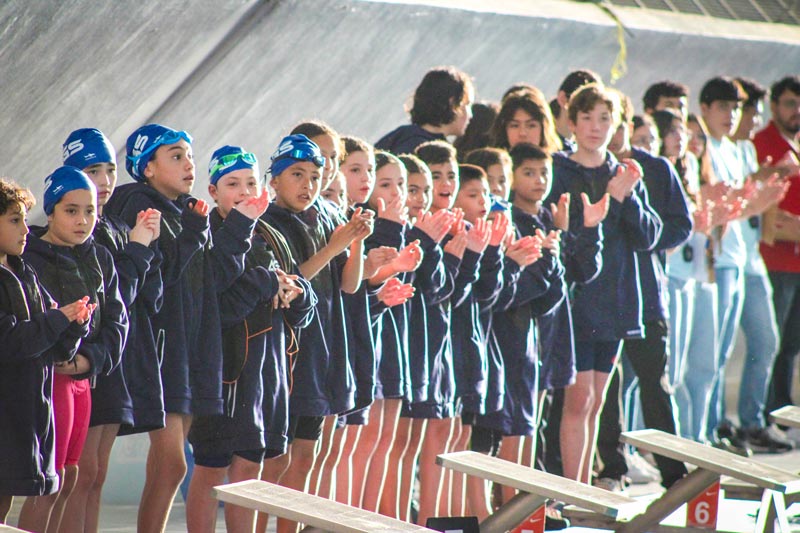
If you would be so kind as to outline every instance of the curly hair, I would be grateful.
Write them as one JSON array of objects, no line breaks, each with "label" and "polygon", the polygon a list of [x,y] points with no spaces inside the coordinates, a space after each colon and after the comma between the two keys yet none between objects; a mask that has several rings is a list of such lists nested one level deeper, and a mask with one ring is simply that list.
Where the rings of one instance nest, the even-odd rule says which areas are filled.
[{"label": "curly hair", "polygon": [[13,206],[24,206],[28,212],[35,204],[35,199],[30,190],[21,186],[7,178],[0,178],[0,215],[7,213]]},{"label": "curly hair", "polygon": [[474,91],[472,83],[468,75],[454,67],[450,66],[434,68],[428,71],[416,89],[413,98],[413,104],[409,112],[412,124],[439,126],[452,123],[456,118],[456,110],[462,105],[469,101]]}]

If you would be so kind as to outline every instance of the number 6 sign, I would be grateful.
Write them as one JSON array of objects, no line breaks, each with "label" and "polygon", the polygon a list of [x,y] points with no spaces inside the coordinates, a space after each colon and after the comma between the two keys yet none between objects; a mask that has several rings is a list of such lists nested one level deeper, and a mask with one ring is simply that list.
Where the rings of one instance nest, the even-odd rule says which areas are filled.
[{"label": "number 6 sign", "polygon": [[696,497],[687,504],[687,527],[697,527],[707,529],[716,529],[719,501],[720,482],[718,480],[702,493]]}]

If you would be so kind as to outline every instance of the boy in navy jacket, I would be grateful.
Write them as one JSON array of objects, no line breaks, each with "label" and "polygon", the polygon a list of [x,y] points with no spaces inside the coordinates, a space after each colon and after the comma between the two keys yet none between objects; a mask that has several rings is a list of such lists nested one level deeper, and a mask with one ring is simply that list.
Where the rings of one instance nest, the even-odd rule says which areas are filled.
[{"label": "boy in navy jacket", "polygon": [[0,346],[0,403],[4,406],[0,413],[0,524],[4,523],[11,505],[13,495],[36,496],[51,494],[60,487],[54,464],[54,427],[51,404],[53,364],[71,359],[75,356],[80,339],[88,333],[87,323],[89,318],[88,298],[81,298],[59,308],[40,283],[34,270],[20,257],[24,250],[28,231],[26,216],[34,201],[31,192],[5,180],[0,180]]},{"label": "boy in navy jacket", "polygon": [[[563,193],[570,192],[573,198],[585,193],[590,201],[596,202],[607,192],[611,197],[608,215],[603,223],[603,269],[592,283],[576,286],[573,303],[577,376],[575,383],[566,389],[561,431],[562,455],[565,476],[589,484],[596,439],[595,426],[603,403],[607,380],[619,353],[622,338],[642,338],[643,331],[638,260],[636,252],[651,250],[660,237],[662,222],[649,204],[638,164],[627,159],[622,165],[606,149],[619,121],[619,102],[616,96],[598,84],[588,84],[572,95],[569,106],[569,121],[576,138],[577,148],[573,154],[555,154],[553,164],[553,186],[547,203],[556,203]],[[571,233],[583,225],[584,209],[581,203],[571,202],[569,224]]]}]

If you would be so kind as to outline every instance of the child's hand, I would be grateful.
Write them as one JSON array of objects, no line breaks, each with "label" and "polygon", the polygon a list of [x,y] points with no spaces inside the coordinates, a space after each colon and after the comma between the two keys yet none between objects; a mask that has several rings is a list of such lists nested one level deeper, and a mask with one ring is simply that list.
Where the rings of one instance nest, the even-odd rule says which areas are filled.
[{"label": "child's hand", "polygon": [[693,213],[693,222],[694,220],[693,230],[698,233],[707,235],[713,226],[712,213],[710,208],[713,208],[713,202],[708,201],[704,203],[702,208],[696,209]]},{"label": "child's hand", "polygon": [[553,256],[558,256],[560,253],[560,230],[552,230],[545,235],[540,229],[536,229],[536,235],[541,241],[541,247],[550,251]]},{"label": "child's hand", "polygon": [[387,204],[382,197],[377,200],[377,217],[393,221],[402,224],[406,222],[408,209],[400,196],[397,196]]},{"label": "child's hand", "polygon": [[491,224],[490,233],[491,231],[489,245],[497,247],[501,245],[509,232],[509,218],[499,213],[494,219]]},{"label": "child's hand", "polygon": [[642,178],[643,172],[640,165],[634,159],[623,159],[620,166],[617,171],[616,175],[610,180],[607,186],[607,192],[619,202],[623,202],[626,197],[631,195],[634,185]]},{"label": "child's hand", "polygon": [[379,269],[395,261],[399,256],[399,252],[394,248],[386,246],[380,246],[369,251],[363,265],[363,271],[362,278],[367,279],[372,278],[377,273]]},{"label": "child's hand", "polygon": [[336,227],[330,238],[328,245],[332,247],[337,254],[346,249],[354,241],[363,239],[370,235],[372,230],[372,211],[364,211],[360,207],[355,209],[354,213],[349,221]]},{"label": "child's hand", "polygon": [[201,199],[197,199],[194,205],[190,207],[191,211],[198,215],[202,217],[207,217],[209,212],[209,207],[208,203]]},{"label": "child's hand", "polygon": [[58,374],[67,375],[74,375],[83,374],[90,371],[91,365],[87,357],[79,353],[78,352],[71,361],[65,362],[59,362],[54,364],[54,372]]},{"label": "child's hand", "polygon": [[280,269],[274,269],[277,275],[279,287],[278,292],[273,298],[273,309],[284,308],[289,308],[292,301],[305,291],[296,282],[299,276],[287,274]]},{"label": "child's hand", "polygon": [[780,178],[778,173],[774,172],[768,177],[760,183],[760,187],[757,187],[754,195],[750,200],[750,206],[755,212],[759,214],[780,203],[783,199],[788,191],[790,185],[789,181]]},{"label": "child's hand", "polygon": [[462,231],[455,235],[444,247],[444,252],[451,254],[461,260],[467,245],[467,231]]},{"label": "child's hand", "polygon": [[136,242],[144,246],[149,246],[153,239],[153,233],[152,224],[148,217],[149,208],[147,211],[143,210],[138,213],[135,226],[129,231],[129,240],[132,242]]},{"label": "child's hand", "polygon": [[441,210],[432,215],[430,212],[425,212],[417,222],[415,227],[427,234],[431,239],[437,243],[441,241],[450,229],[454,221],[455,216],[447,210]]},{"label": "child's hand", "polygon": [[412,284],[403,284],[396,278],[389,278],[377,294],[378,300],[388,307],[391,307],[402,304],[413,297],[415,290]]},{"label": "child's hand", "polygon": [[85,322],[88,317],[86,314],[89,297],[86,296],[66,306],[58,307],[58,303],[53,302],[52,307],[61,311],[70,322],[78,321],[80,323]]},{"label": "child's hand", "polygon": [[[800,174],[800,162],[793,152],[787,150],[783,157],[773,166],[771,168],[778,172],[783,177]],[[768,166],[772,162],[770,157],[762,166]]]},{"label": "child's hand", "polygon": [[467,232],[467,249],[473,252],[480,254],[484,252],[490,241],[492,234],[486,219],[478,218],[471,228]]},{"label": "child's hand", "polygon": [[145,212],[145,225],[152,233],[152,237],[151,242],[156,240],[160,237],[161,219],[161,213],[159,210],[152,208],[148,208]]},{"label": "child's hand", "polygon": [[523,268],[535,262],[542,256],[541,245],[541,241],[535,237],[527,236],[517,240],[512,240],[509,244],[506,250],[505,255]]},{"label": "child's hand", "polygon": [[415,240],[400,250],[397,257],[392,263],[392,269],[397,273],[414,271],[418,268],[422,261],[423,255],[419,240]]},{"label": "child's hand", "polygon": [[550,207],[555,227],[563,231],[569,230],[569,210],[571,195],[567,192],[560,196],[557,204],[551,202]]},{"label": "child's hand", "polygon": [[581,193],[581,197],[583,204],[583,225],[588,228],[598,226],[607,216],[610,204],[610,194],[608,193],[604,194],[600,200],[594,204],[591,203],[587,193]]},{"label": "child's hand", "polygon": [[454,208],[452,211],[454,218],[453,223],[450,229],[450,234],[454,236],[466,230],[466,224],[464,220],[464,213],[462,209],[458,208]]},{"label": "child's hand", "polygon": [[237,204],[233,208],[252,220],[258,219],[266,210],[269,204],[269,192],[266,187],[262,192],[260,196],[256,197],[252,197]]}]

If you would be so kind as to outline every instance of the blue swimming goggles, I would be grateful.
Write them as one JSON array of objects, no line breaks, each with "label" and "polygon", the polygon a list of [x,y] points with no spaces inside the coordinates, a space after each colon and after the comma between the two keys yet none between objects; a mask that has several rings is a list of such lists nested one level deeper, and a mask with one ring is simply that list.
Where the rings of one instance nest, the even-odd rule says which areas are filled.
[{"label": "blue swimming goggles", "polygon": [[175,144],[181,140],[181,139],[186,141],[190,145],[193,141],[191,135],[184,131],[168,130],[160,135],[151,143],[146,146],[138,155],[132,156],[127,156],[127,158],[135,168],[138,168],[140,161],[149,159],[159,146]]}]

